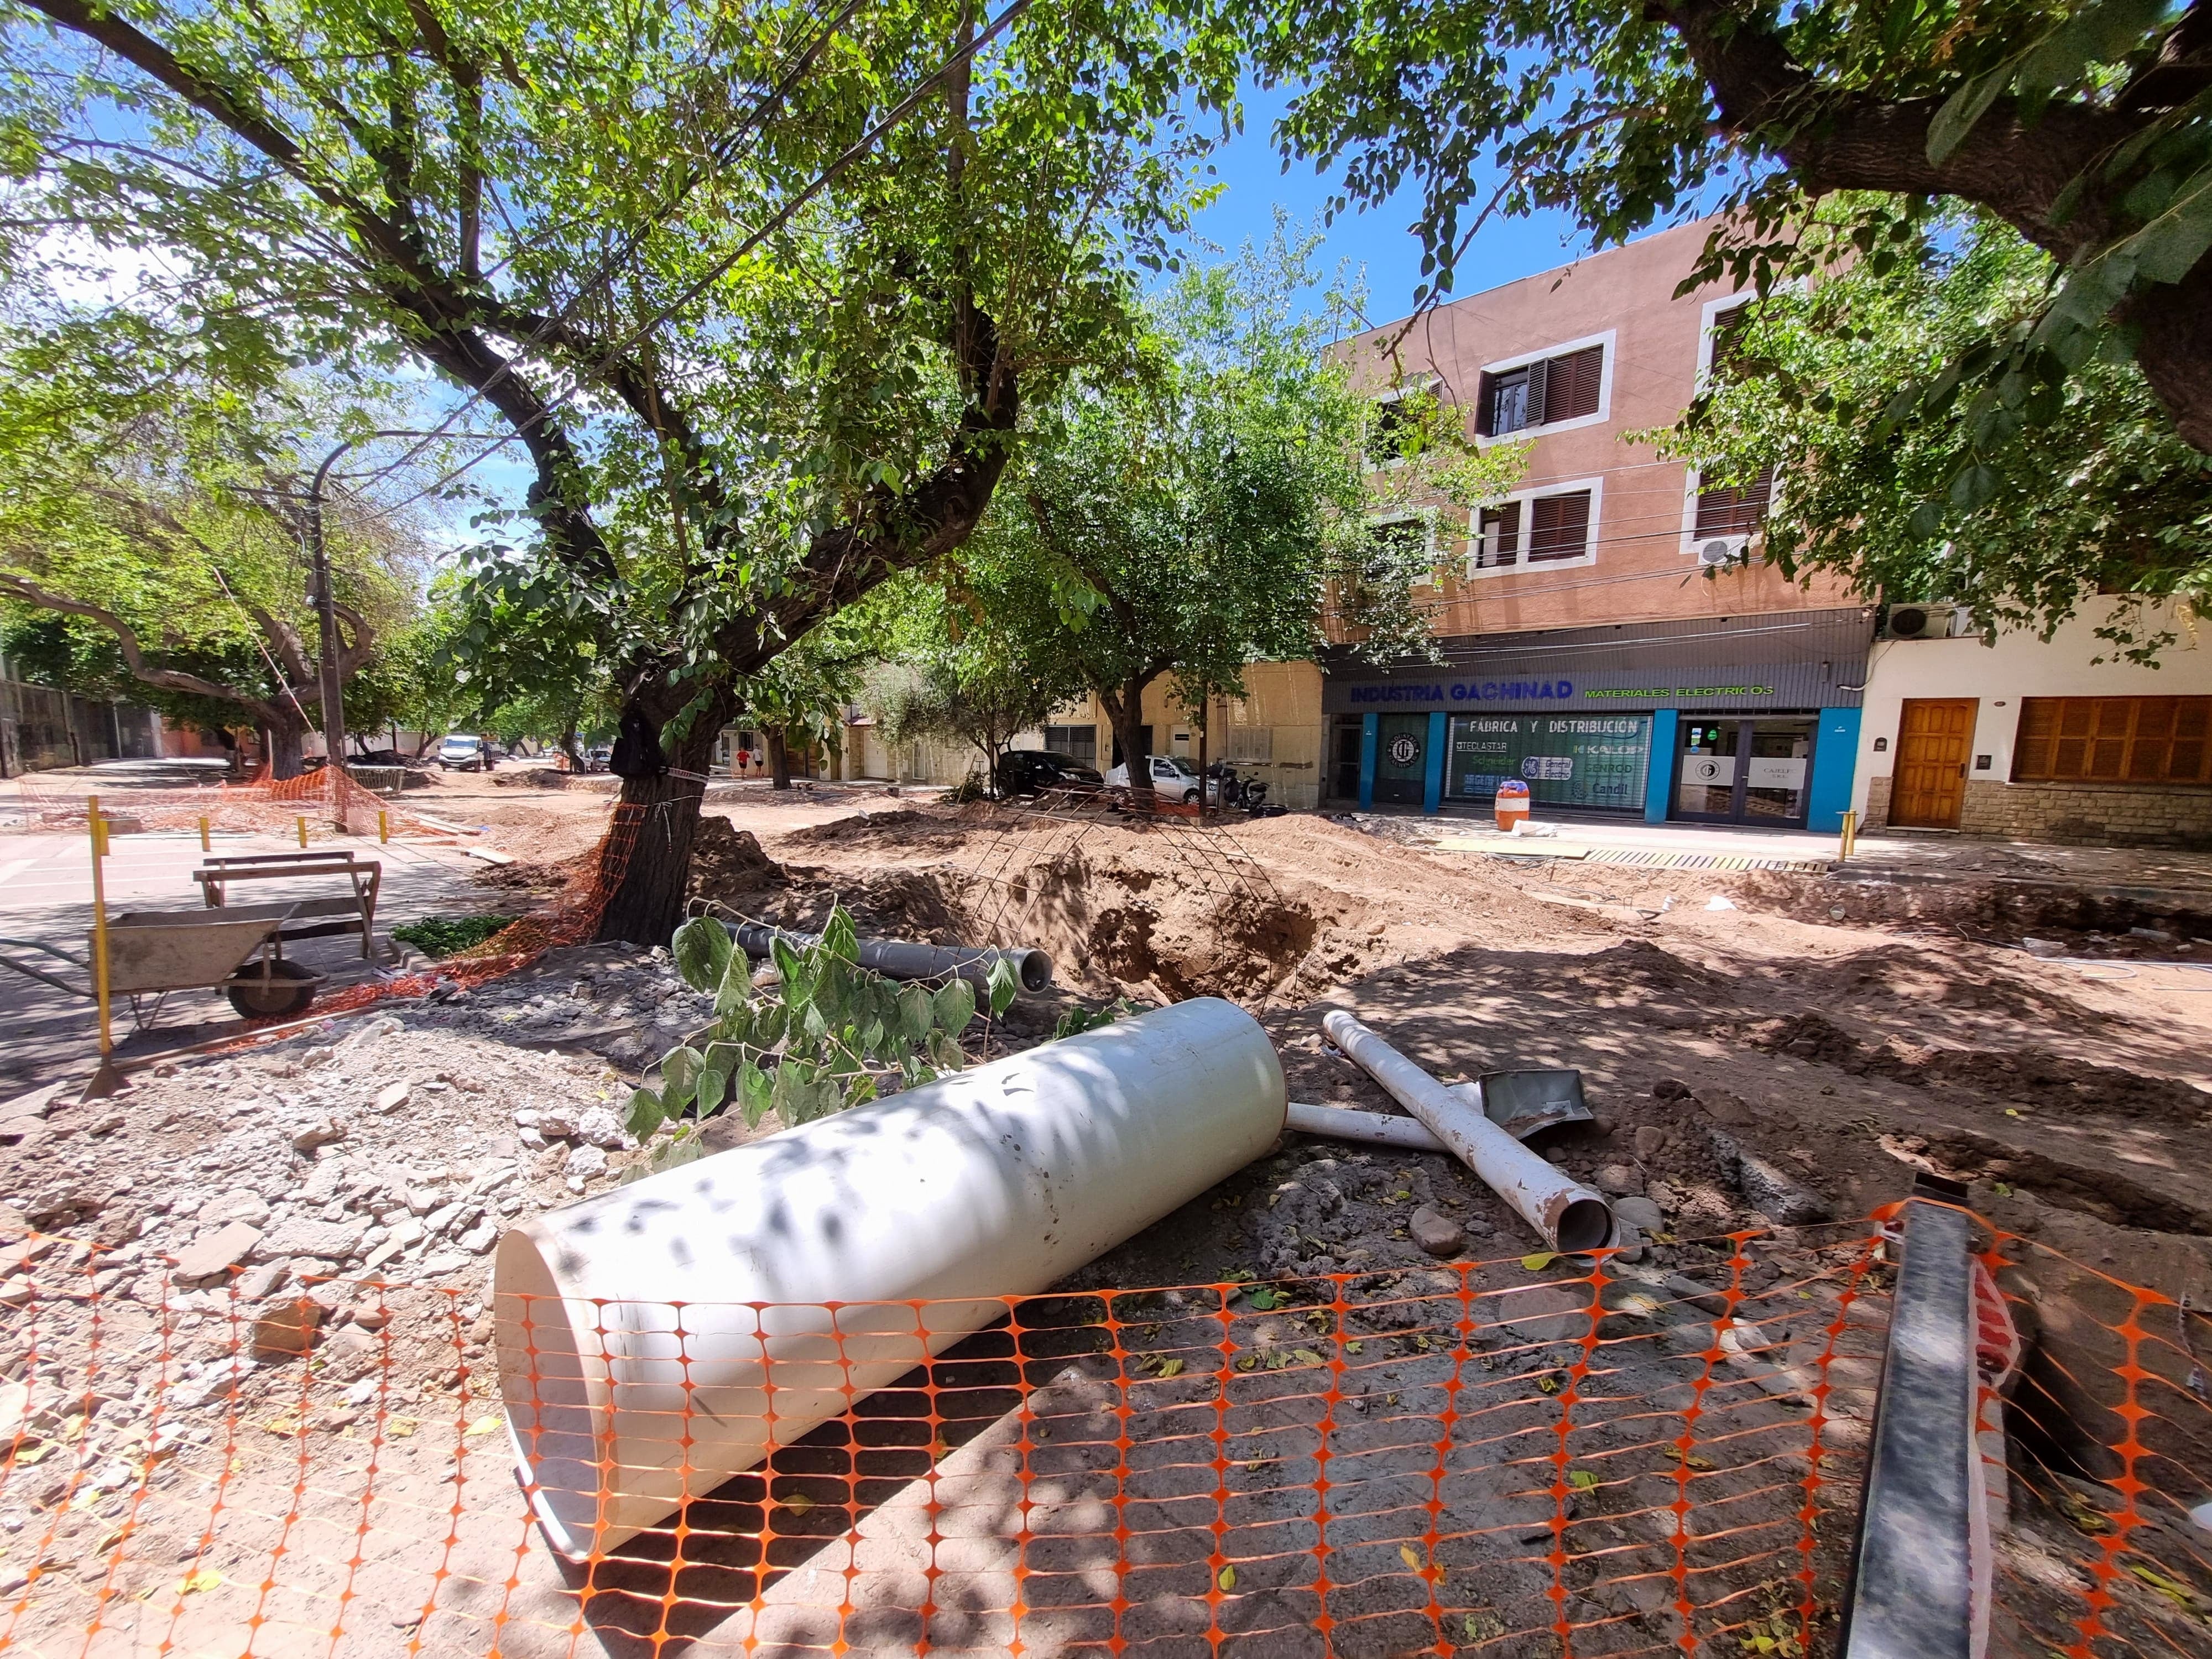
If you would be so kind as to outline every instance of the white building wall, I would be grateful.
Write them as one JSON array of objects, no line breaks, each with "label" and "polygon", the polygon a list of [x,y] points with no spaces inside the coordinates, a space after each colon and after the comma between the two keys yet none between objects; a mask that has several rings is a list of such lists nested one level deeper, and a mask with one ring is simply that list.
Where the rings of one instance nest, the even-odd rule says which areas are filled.
[{"label": "white building wall", "polygon": [[2022,696],[2212,695],[2212,633],[2203,619],[2177,612],[2170,604],[2145,610],[2144,627],[2178,634],[2178,642],[2161,652],[2155,668],[2117,659],[2118,647],[2095,633],[2124,601],[2097,595],[2057,629],[2048,644],[2027,631],[2001,634],[1992,647],[1976,636],[1931,641],[1880,641],[1871,647],[1853,804],[1863,814],[1872,778],[1892,775],[1903,701],[1926,698],[1975,698],[1978,702],[1972,753],[1991,757],[1988,769],[1969,771],[1970,781],[2008,781]]}]

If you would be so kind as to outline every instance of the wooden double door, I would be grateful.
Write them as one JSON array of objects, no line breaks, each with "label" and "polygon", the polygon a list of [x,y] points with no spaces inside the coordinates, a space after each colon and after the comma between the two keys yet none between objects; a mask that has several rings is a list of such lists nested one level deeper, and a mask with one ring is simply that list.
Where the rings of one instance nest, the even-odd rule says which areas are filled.
[{"label": "wooden double door", "polygon": [[1978,709],[1976,699],[1906,699],[1901,707],[1888,821],[1894,827],[1954,829],[1959,825]]}]

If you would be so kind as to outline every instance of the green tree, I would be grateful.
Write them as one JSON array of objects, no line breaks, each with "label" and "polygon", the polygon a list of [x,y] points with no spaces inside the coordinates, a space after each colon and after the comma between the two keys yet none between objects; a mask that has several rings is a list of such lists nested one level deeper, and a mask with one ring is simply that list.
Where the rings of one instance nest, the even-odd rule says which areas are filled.
[{"label": "green tree", "polygon": [[[1946,236],[1893,263],[1863,262],[1808,292],[1785,292],[1761,303],[1678,428],[1643,435],[1698,465],[1703,483],[1741,484],[1771,465],[1780,478],[1764,532],[1764,554],[1792,575],[1813,568],[1839,573],[1872,598],[1967,602],[1983,623],[2050,630],[2073,613],[2085,591],[2186,597],[2201,608],[2212,602],[2212,459],[2184,441],[2166,418],[2136,364],[2106,356],[2083,364],[2066,389],[2063,417],[1992,442],[1982,428],[2002,416],[1961,398],[1932,408],[1912,393],[1976,342],[2014,328],[2042,305],[2053,274],[2051,259],[1992,217],[1978,215],[1945,224]],[[2125,606],[2100,631],[2128,653],[2147,660],[2172,639]]]},{"label": "green tree", "polygon": [[1135,261],[1160,261],[1192,198],[1184,118],[1233,95],[1237,55],[1224,35],[1198,36],[1146,0],[1008,10],[982,27],[969,0],[903,0],[834,16],[789,0],[732,13],[653,1],[609,14],[532,1],[265,6],[258,0],[152,1],[120,13],[77,0],[30,0],[9,13],[0,107],[21,173],[15,222],[80,227],[160,257],[193,310],[242,355],[409,353],[469,393],[466,413],[520,440],[533,475],[526,506],[472,565],[469,595],[480,613],[538,611],[591,639],[606,661],[637,756],[623,797],[661,827],[625,861],[602,934],[657,942],[679,921],[701,773],[746,683],[811,628],[891,573],[939,559],[971,533],[1004,468],[1024,401],[1122,349]]},{"label": "green tree", "polygon": [[[259,726],[276,777],[300,772],[302,736],[320,717],[315,618],[304,594],[299,427],[333,408],[330,387],[293,375],[244,393],[204,359],[149,335],[97,337],[74,324],[52,331],[20,328],[0,338],[0,604],[67,617],[79,690],[104,678],[106,695],[121,695],[126,679],[167,712],[203,725]],[[381,633],[404,623],[412,608],[421,550],[406,519],[382,514],[342,490],[326,514],[344,684],[371,660]]]},{"label": "green tree", "polygon": [[1325,600],[1364,649],[1393,655],[1426,637],[1410,594],[1435,574],[1424,551],[1413,555],[1370,521],[1373,511],[1444,498],[1468,503],[1504,492],[1522,464],[1519,448],[1470,451],[1450,414],[1416,388],[1387,406],[1358,395],[1343,363],[1327,351],[1340,309],[1303,312],[1310,248],[1279,234],[1233,264],[1186,275],[1159,303],[1139,376],[1085,378],[1037,413],[1036,436],[951,590],[1045,678],[1077,680],[1099,697],[1139,794],[1151,793],[1141,708],[1146,689],[1169,677],[1187,708],[1217,694],[1242,695],[1246,663],[1306,656],[1317,647]]},{"label": "green tree", "polygon": [[[2138,359],[2150,388],[2186,442],[2212,451],[2212,6],[2164,0],[1306,0],[1234,11],[1254,33],[1263,74],[1300,87],[1278,132],[1287,151],[1345,166],[1342,202],[1379,205],[1407,184],[1421,192],[1425,274],[1443,292],[1490,214],[1564,207],[1601,243],[1693,210],[1730,209],[1695,275],[1775,277],[1805,267],[1797,240],[1808,200],[1842,191],[1877,192],[1920,215],[1944,198],[1997,216],[2057,262],[2057,281],[2014,330],[1979,340],[1958,360],[1977,388],[2006,409],[2057,419],[2057,386],[2108,342]],[[1863,256],[1879,264],[1903,257],[1913,228],[1876,210],[1851,228]]]},{"label": "green tree", "polygon": [[952,608],[942,590],[915,582],[901,596],[908,628],[897,657],[867,673],[860,696],[887,746],[933,739],[971,745],[984,757],[984,775],[996,783],[1000,759],[1017,735],[1041,725],[1053,711],[1085,689],[1065,653],[1030,648],[1006,620],[994,619],[977,604],[973,613]]}]

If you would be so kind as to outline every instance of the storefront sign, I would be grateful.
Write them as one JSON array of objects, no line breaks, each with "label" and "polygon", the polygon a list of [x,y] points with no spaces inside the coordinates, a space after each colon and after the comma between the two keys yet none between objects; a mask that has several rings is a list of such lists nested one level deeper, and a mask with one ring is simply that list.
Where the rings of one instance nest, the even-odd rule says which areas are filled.
[{"label": "storefront sign", "polygon": [[1347,701],[1353,705],[1404,703],[1435,703],[1499,701],[1510,702],[1567,700],[1575,696],[1575,684],[1570,680],[1514,680],[1458,681],[1421,684],[1352,684],[1347,688]]},{"label": "storefront sign", "polygon": [[1524,779],[1538,804],[1639,811],[1644,804],[1652,721],[1647,714],[1606,716],[1462,715],[1451,719],[1446,790],[1452,798],[1486,801],[1494,796],[1502,778]]}]

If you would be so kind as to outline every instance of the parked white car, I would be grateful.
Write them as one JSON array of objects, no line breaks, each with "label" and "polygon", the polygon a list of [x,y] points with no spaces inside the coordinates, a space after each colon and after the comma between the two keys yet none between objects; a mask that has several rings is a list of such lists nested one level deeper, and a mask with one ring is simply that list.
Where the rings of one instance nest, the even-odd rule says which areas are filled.
[{"label": "parked white car", "polygon": [[[1150,757],[1154,791],[1159,798],[1172,803],[1185,804],[1197,799],[1201,784],[1197,775],[1187,763],[1177,757],[1155,755]],[[1109,787],[1130,787],[1129,766],[1125,763],[1112,769],[1105,774],[1105,782]]]}]

